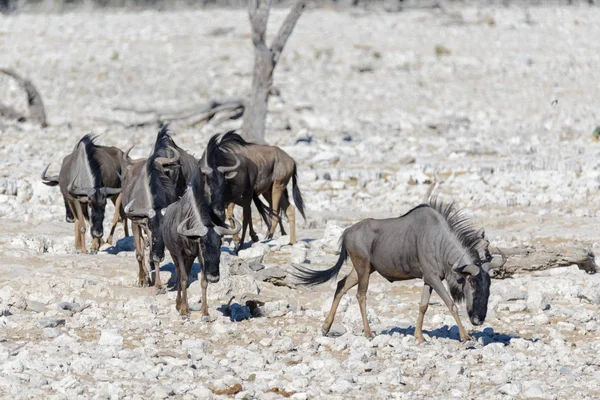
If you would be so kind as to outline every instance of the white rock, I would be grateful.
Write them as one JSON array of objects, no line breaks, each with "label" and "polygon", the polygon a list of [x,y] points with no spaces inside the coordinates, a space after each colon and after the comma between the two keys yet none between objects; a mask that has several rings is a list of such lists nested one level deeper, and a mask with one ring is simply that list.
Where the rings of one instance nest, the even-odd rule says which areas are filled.
[{"label": "white rock", "polygon": [[303,248],[296,247],[292,247],[290,259],[291,263],[296,264],[301,264],[305,262],[306,261],[307,253],[307,249]]},{"label": "white rock", "polygon": [[251,248],[244,249],[239,251],[238,256],[243,259],[253,259],[263,257],[270,253],[270,248],[267,244],[261,243],[254,243]]},{"label": "white rock", "polygon": [[107,346],[122,347],[124,342],[123,336],[120,335],[118,329],[103,329],[98,343],[99,346]]},{"label": "white rock", "polygon": [[340,246],[340,240],[343,233],[345,229],[337,225],[336,225],[335,221],[329,221],[326,227],[323,238],[321,239],[322,247],[326,250],[334,252],[335,254],[339,254]]}]

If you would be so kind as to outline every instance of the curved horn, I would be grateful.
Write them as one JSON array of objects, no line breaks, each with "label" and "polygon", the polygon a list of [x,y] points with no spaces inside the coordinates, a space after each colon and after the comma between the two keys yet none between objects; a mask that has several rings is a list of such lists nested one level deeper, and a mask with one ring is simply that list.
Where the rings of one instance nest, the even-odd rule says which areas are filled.
[{"label": "curved horn", "polygon": [[49,169],[50,164],[48,164],[43,171],[41,175],[41,180],[42,178],[43,183],[49,186],[55,186],[59,184],[59,180],[58,182],[59,176],[57,175],[51,176],[47,176],[46,174],[48,169]]},{"label": "curved horn", "polygon": [[131,210],[132,206],[136,199],[135,198],[129,202],[124,208],[124,211],[127,217],[146,217],[151,219],[152,217],[153,219],[156,214],[156,212],[152,209],[145,209],[133,211]]},{"label": "curved horn", "polygon": [[172,164],[177,163],[180,159],[180,153],[178,150],[171,146],[167,147],[170,148],[175,154],[175,156],[171,158],[161,157],[155,158],[155,162],[161,165],[161,166],[167,164]]},{"label": "curved horn", "polygon": [[233,171],[237,169],[240,166],[241,162],[239,158],[235,155],[232,155],[234,156],[236,160],[236,164],[232,166],[226,167],[228,166],[220,166],[216,169],[222,173]]},{"label": "curved horn", "polygon": [[200,168],[202,173],[206,175],[211,175],[213,171],[213,169],[207,165],[207,158],[206,154],[207,153],[203,154],[204,161],[204,165],[200,165],[202,166]]},{"label": "curved horn", "polygon": [[214,228],[215,232],[219,234],[220,236],[229,235],[233,235],[237,234],[240,230],[242,226],[241,222],[234,217],[232,216],[233,219],[235,223],[235,227],[233,228],[227,228],[219,226],[215,226]]},{"label": "curved horn", "polygon": [[108,187],[102,188],[102,189],[105,195],[109,196],[117,194],[121,192],[122,190],[122,188],[106,188]]},{"label": "curved horn", "polygon": [[129,155],[130,151],[132,150],[135,145],[131,145],[125,153],[123,153],[123,160],[124,160],[126,164],[131,164],[133,161]]},{"label": "curved horn", "polygon": [[484,266],[488,271],[495,268],[500,268],[505,265],[506,261],[507,263],[507,258],[504,253],[499,249],[501,248],[496,247],[496,249],[500,255],[501,257],[501,261],[499,261],[495,258],[489,263],[484,264]]},{"label": "curved horn", "polygon": [[67,186],[67,191],[71,196],[76,197],[80,197],[82,196],[89,197],[93,196],[96,190],[95,188],[83,189],[85,188],[74,188],[73,185],[73,181]]},{"label": "curved horn", "polygon": [[184,236],[196,236],[200,237],[204,236],[208,233],[208,229],[206,226],[202,225],[198,228],[192,229],[184,229],[184,225],[185,225],[187,221],[191,219],[191,217],[188,217],[177,226],[177,233]]}]

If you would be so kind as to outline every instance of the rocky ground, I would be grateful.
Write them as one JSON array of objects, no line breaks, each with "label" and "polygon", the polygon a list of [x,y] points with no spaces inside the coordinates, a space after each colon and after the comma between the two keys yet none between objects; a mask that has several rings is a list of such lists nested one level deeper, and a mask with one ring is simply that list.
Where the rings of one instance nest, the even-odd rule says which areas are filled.
[{"label": "rocky ground", "polygon": [[[227,245],[222,249],[222,281],[209,287],[211,322],[202,322],[197,311],[185,322],[176,314],[173,291],[157,296],[151,288],[135,288],[137,268],[131,242],[118,227],[118,243],[93,256],[74,253],[72,225],[64,223],[64,208],[57,189],[44,186],[38,176],[48,162],[57,173],[61,159],[85,132],[100,133],[99,142],[124,148],[136,143],[132,156],[146,156],[154,139],[155,127],[127,129],[106,120],[136,121],[143,117],[111,110],[116,106],[178,110],[214,97],[238,96],[250,90],[252,56],[246,10],[103,12],[0,16],[1,62],[33,80],[42,94],[49,117],[49,128],[0,121],[0,257],[0,398],[258,398],[596,398],[600,397],[599,278],[570,267],[493,281],[488,316],[483,327],[472,327],[462,312],[462,317],[474,340],[460,344],[454,320],[436,295],[425,319],[427,344],[417,345],[413,336],[422,281],[391,284],[374,275],[368,290],[368,315],[377,337],[365,340],[354,290],[342,301],[331,337],[321,337],[320,327],[333,295],[334,283],[309,290],[292,286],[288,277],[292,264],[324,269],[336,262],[336,241],[343,227],[362,218],[396,216],[419,204],[434,177],[441,183],[440,196],[465,208],[494,244],[504,248],[530,246],[600,248],[599,218],[600,146],[590,134],[600,124],[598,86],[600,7],[465,8],[397,12],[311,9],[300,20],[279,64],[274,81],[282,94],[271,100],[267,140],[284,148],[297,160],[307,212],[306,222],[298,218],[300,243],[290,247],[284,238],[258,243],[235,258]],[[237,126],[239,122],[191,127],[188,120],[171,125],[177,144],[199,155],[211,134]],[[6,80],[0,80],[0,101],[25,106],[21,91]],[[163,282],[174,280],[173,265],[167,257],[161,269]],[[269,30],[274,35],[286,11],[274,10]],[[196,280],[190,286],[191,303],[197,308],[201,287]]]}]

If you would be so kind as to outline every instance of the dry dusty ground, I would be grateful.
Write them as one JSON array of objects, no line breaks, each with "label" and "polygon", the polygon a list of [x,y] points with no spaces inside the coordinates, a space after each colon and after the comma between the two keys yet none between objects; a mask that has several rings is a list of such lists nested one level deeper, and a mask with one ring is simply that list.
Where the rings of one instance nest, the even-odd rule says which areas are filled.
[{"label": "dry dusty ground", "polygon": [[[299,221],[300,244],[292,247],[273,241],[256,245],[244,255],[268,267],[261,274],[239,274],[238,261],[223,248],[221,283],[209,287],[212,322],[202,322],[195,311],[189,321],[182,321],[174,310],[174,292],[156,296],[150,288],[135,288],[136,264],[129,238],[95,256],[74,254],[72,226],[64,222],[64,209],[57,189],[44,186],[38,176],[47,162],[57,172],[62,158],[82,135],[91,131],[101,134],[99,142],[124,148],[136,143],[132,156],[146,156],[155,137],[155,128],[126,129],[105,119],[133,122],[134,116],[111,111],[114,106],[171,109],[200,103],[212,97],[239,96],[250,88],[252,59],[246,11],[112,12],[0,16],[1,65],[15,69],[35,81],[44,98],[51,126],[43,130],[28,124],[0,123],[0,255],[0,396],[4,398],[210,398],[235,393],[236,398],[598,398],[600,394],[599,279],[571,267],[494,282],[485,326],[471,328],[473,342],[459,343],[455,323],[435,295],[425,321],[429,343],[417,347],[413,335],[421,281],[390,284],[373,276],[368,299],[369,317],[378,337],[365,341],[353,290],[340,307],[333,337],[321,337],[319,329],[333,293],[333,283],[310,291],[263,283],[264,273],[287,273],[293,258],[303,257],[312,269],[334,264],[336,236],[342,227],[367,216],[396,216],[420,203],[434,174],[442,182],[440,195],[464,208],[478,226],[484,226],[491,241],[500,247],[573,245],[599,250],[600,146],[590,134],[599,123],[600,7],[528,8],[512,7],[393,13],[337,10],[308,10],[299,22],[277,70],[275,81],[282,94],[271,101],[267,140],[282,147],[297,159],[307,212],[306,222]],[[177,143],[199,156],[210,135],[237,125],[190,127],[190,120],[171,125]],[[234,294],[234,314],[243,313],[244,296],[262,297],[266,316],[234,323],[219,310]],[[20,90],[2,79],[1,100],[24,105]],[[276,9],[269,28],[272,35],[286,14]],[[163,281],[174,278],[169,258],[162,267]],[[199,283],[190,285],[191,302],[199,301]],[[312,142],[295,142],[310,135]]]}]

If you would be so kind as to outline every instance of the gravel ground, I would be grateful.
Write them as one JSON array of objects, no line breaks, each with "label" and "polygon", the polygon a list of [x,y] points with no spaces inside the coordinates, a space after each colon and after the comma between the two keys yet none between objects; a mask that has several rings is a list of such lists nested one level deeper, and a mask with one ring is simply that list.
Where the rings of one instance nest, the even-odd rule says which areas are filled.
[{"label": "gravel ground", "polygon": [[[139,117],[111,110],[117,106],[179,110],[215,97],[240,96],[250,89],[252,54],[246,10],[104,12],[0,16],[1,63],[32,79],[42,94],[49,117],[49,128],[0,121],[0,257],[0,396],[7,398],[229,398],[515,398],[600,398],[599,279],[571,266],[492,282],[488,317],[483,327],[473,327],[460,312],[474,340],[460,344],[454,320],[436,295],[425,319],[427,344],[417,345],[413,336],[421,280],[391,284],[374,275],[368,291],[368,315],[377,337],[365,340],[354,290],[342,301],[331,337],[321,337],[320,327],[333,295],[334,283],[313,289],[295,288],[284,277],[296,262],[317,270],[334,264],[336,241],[342,228],[362,218],[396,216],[419,204],[435,176],[440,184],[440,197],[464,207],[477,226],[484,226],[492,243],[504,248],[528,246],[577,246],[599,250],[600,145],[590,134],[599,124],[600,11],[599,7],[457,8],[444,12],[427,10],[392,13],[324,9],[307,11],[301,18],[277,68],[275,82],[282,94],[271,99],[266,140],[283,147],[297,160],[308,220],[298,218],[300,243],[285,246],[286,238],[258,243],[235,258],[226,244],[222,253],[222,281],[209,287],[211,322],[202,322],[197,312],[183,322],[174,308],[175,291],[157,296],[151,288],[135,288],[137,267],[131,241],[117,228],[118,243],[94,256],[74,254],[72,225],[64,223],[64,207],[57,189],[44,186],[38,176],[48,162],[57,173],[61,159],[85,132],[100,133],[99,143],[125,148],[135,143],[132,157],[146,156],[153,142],[155,127],[127,129],[106,119],[130,122]],[[239,121],[190,128],[190,120],[171,124],[176,143],[199,156],[210,135],[239,125]],[[0,100],[25,107],[20,90],[0,77]],[[160,273],[164,282],[174,280],[173,265],[167,256]],[[269,27],[272,36],[285,16],[285,10],[274,10]],[[262,316],[246,319],[252,310],[245,306],[247,299],[261,305]],[[190,286],[191,303],[199,302],[200,284],[194,280]]]}]

